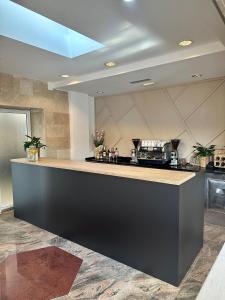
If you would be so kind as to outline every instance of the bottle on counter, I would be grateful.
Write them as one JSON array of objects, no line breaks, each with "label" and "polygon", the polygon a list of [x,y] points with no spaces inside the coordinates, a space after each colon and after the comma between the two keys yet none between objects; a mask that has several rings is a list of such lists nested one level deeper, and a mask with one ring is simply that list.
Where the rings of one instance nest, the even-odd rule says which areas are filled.
[{"label": "bottle on counter", "polygon": [[102,153],[103,161],[106,161],[107,159],[107,153],[106,148],[104,145]]},{"label": "bottle on counter", "polygon": [[108,150],[108,159],[110,163],[112,160],[112,154],[110,150]]},{"label": "bottle on counter", "polygon": [[116,162],[118,162],[118,158],[119,154],[118,148],[115,148],[115,158]]},{"label": "bottle on counter", "polygon": [[115,149],[113,148],[111,148],[112,163],[113,161],[114,163],[115,157]]}]

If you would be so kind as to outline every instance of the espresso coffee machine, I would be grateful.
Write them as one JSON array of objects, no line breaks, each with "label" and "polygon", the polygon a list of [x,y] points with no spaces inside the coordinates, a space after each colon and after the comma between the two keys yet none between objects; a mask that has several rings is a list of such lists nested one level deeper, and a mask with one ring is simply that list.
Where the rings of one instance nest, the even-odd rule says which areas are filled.
[{"label": "espresso coffee machine", "polygon": [[171,148],[171,144],[166,141],[156,140],[141,140],[138,152],[138,163],[141,165],[150,165],[148,166],[155,165],[164,165],[169,164]]},{"label": "espresso coffee machine", "polygon": [[178,139],[173,139],[171,140],[172,150],[170,156],[171,161],[170,164],[172,166],[176,166],[178,165],[178,161],[179,157],[178,154],[178,150],[177,150],[180,143],[180,140]]}]

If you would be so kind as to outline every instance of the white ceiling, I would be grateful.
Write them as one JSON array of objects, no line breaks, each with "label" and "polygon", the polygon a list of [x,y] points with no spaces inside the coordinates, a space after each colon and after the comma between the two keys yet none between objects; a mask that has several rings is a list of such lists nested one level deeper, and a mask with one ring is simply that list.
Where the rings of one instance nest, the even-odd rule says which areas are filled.
[{"label": "white ceiling", "polygon": [[[130,81],[141,79],[146,76],[152,78],[156,82],[156,86],[170,85],[192,81],[191,73],[202,73],[204,78],[225,76],[225,26],[212,0],[136,0],[126,3],[122,0],[17,0],[17,2],[68,27],[88,36],[104,44],[106,48],[72,59],[68,59],[57,55],[4,37],[0,37],[0,71],[50,82],[49,86],[66,90],[75,90],[96,96],[96,90],[103,90],[105,95],[136,90],[142,87],[129,84]],[[177,42],[183,39],[190,39],[194,41],[193,45],[183,50],[177,46]],[[105,69],[104,62],[114,60],[119,66],[110,70]],[[60,74],[71,74],[71,78],[61,81]],[[75,80],[82,81],[82,83],[66,85]]]}]

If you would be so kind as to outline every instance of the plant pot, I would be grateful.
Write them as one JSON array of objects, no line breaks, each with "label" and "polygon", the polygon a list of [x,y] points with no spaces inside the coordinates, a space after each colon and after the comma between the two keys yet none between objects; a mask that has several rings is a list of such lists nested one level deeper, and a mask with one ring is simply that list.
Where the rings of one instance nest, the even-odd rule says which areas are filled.
[{"label": "plant pot", "polygon": [[32,162],[34,162],[38,161],[38,148],[36,148],[32,146],[28,148],[27,151],[27,159]]},{"label": "plant pot", "polygon": [[209,162],[209,157],[200,157],[199,160],[200,167],[205,168],[206,168],[206,167]]}]

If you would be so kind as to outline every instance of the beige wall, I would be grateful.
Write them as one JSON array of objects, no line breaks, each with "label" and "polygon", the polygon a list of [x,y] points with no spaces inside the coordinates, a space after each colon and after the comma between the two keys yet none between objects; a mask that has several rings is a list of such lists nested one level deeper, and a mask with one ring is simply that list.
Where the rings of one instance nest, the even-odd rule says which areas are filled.
[{"label": "beige wall", "polygon": [[69,116],[69,111],[68,94],[60,91],[49,91],[46,83],[38,81],[22,78],[0,73],[0,107],[11,108],[27,108],[31,109],[31,127],[34,135],[41,135],[48,146],[47,151],[48,156],[52,157],[69,158],[70,152]]},{"label": "beige wall", "polygon": [[216,144],[218,147],[225,146],[225,78],[212,80],[200,81],[194,84],[189,84],[159,89],[149,90],[113,96],[101,97],[97,98],[95,103],[96,115],[96,128],[106,130],[106,145],[109,147],[117,146],[121,154],[128,155],[132,147],[131,138],[161,139],[166,139],[177,138],[181,139],[181,144],[179,148],[180,156],[188,159],[192,151],[192,147],[197,141],[205,145]]}]

